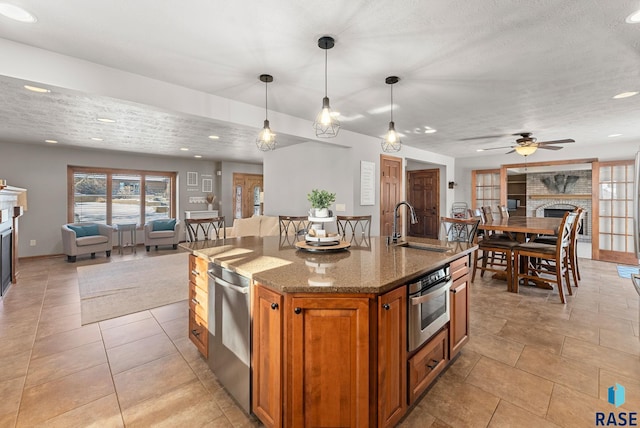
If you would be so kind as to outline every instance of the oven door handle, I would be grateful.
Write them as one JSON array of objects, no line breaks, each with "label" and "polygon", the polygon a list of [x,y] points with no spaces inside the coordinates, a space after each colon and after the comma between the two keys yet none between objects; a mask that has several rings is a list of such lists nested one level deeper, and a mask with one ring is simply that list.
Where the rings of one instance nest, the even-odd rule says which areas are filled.
[{"label": "oven door handle", "polygon": [[434,298],[436,296],[440,294],[445,293],[449,289],[452,284],[452,280],[449,280],[444,287],[439,287],[435,290],[429,293],[415,297],[409,297],[410,304],[415,305],[419,305]]},{"label": "oven door handle", "polygon": [[216,283],[221,286],[243,294],[248,294],[249,292],[249,287],[241,287],[226,281],[218,277],[213,277]]}]

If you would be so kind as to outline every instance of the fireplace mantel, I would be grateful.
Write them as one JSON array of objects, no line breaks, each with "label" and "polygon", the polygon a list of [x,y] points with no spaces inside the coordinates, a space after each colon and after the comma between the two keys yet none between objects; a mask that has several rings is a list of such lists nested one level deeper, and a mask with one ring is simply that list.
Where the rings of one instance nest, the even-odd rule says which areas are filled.
[{"label": "fireplace mantel", "polygon": [[548,194],[544,195],[529,195],[528,197],[535,200],[546,199],[591,199],[593,195],[589,194]]}]

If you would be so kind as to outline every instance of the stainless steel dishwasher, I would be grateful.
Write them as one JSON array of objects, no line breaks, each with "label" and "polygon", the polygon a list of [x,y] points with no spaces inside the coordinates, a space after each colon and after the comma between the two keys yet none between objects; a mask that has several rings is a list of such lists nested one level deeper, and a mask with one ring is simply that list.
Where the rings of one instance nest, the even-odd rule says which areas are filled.
[{"label": "stainless steel dishwasher", "polygon": [[211,369],[227,391],[247,413],[251,413],[251,382],[250,359],[251,354],[250,333],[250,280],[234,272],[212,263],[209,268],[209,312],[208,316],[209,338],[209,352],[208,362]]}]

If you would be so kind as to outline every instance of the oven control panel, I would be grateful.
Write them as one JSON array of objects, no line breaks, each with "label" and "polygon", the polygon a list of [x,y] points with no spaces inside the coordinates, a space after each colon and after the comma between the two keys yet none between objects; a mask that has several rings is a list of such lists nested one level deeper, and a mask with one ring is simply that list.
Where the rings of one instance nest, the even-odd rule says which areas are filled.
[{"label": "oven control panel", "polygon": [[409,293],[414,293],[426,288],[429,288],[431,285],[439,283],[445,280],[450,276],[449,269],[449,264],[447,266],[432,272],[422,277],[411,283],[409,289]]}]

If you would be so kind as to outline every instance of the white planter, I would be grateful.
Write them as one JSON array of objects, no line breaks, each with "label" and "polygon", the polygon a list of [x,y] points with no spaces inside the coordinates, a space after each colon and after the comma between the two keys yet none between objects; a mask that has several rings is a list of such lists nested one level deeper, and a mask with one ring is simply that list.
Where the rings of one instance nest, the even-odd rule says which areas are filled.
[{"label": "white planter", "polygon": [[208,204],[208,211],[213,211],[213,204]]},{"label": "white planter", "polygon": [[330,216],[329,215],[329,213],[328,208],[316,208],[315,211],[315,217],[321,218]]}]

